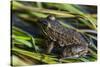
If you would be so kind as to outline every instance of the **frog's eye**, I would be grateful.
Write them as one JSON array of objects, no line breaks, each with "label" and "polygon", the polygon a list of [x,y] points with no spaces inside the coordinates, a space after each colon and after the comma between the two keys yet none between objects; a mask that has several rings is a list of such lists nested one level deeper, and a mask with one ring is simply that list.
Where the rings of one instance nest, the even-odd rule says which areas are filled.
[{"label": "frog's eye", "polygon": [[53,21],[57,19],[53,16],[53,15],[49,15],[47,18],[47,19]]},{"label": "frog's eye", "polygon": [[45,25],[48,25],[48,21],[44,19],[45,20],[41,20],[41,23]]}]

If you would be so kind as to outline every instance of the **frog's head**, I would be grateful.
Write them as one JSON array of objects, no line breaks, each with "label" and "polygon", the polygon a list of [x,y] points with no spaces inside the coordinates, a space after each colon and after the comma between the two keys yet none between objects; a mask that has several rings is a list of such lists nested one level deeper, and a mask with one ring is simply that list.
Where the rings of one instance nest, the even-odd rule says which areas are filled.
[{"label": "frog's head", "polygon": [[57,19],[53,16],[55,15],[50,15],[45,18],[41,20],[40,21],[40,25],[44,28],[45,27],[46,28],[51,27],[52,22],[53,22]]}]

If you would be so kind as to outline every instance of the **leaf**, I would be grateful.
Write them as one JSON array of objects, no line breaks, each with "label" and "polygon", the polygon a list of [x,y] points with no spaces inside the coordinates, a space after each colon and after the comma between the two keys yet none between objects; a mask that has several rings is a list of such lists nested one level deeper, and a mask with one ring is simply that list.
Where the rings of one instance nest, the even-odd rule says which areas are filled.
[{"label": "leaf", "polygon": [[25,40],[23,40],[15,38],[16,41],[22,43],[24,45],[29,46],[27,47],[32,47],[32,45],[29,41]]},{"label": "leaf", "polygon": [[43,62],[49,64],[54,64],[58,62],[54,61],[57,59],[46,56],[48,55],[43,55],[39,53],[31,52],[17,48],[13,48],[12,50],[24,55],[25,55],[31,58],[31,59],[35,59]]},{"label": "leaf", "polygon": [[84,29],[80,29],[81,31],[86,33],[89,32],[87,33],[92,33],[97,34],[97,31],[96,30]]},{"label": "leaf", "polygon": [[89,62],[89,60],[84,58],[79,58],[80,60],[85,62]]},{"label": "leaf", "polygon": [[31,38],[27,36],[20,36],[12,35],[12,38],[24,40],[30,40]]},{"label": "leaf", "polygon": [[40,51],[39,47],[36,45],[35,40],[32,36],[32,44],[35,49],[36,52]]},{"label": "leaf", "polygon": [[12,56],[12,61],[11,65],[13,66],[26,65],[30,65],[30,64],[24,61],[17,56],[13,55]]}]

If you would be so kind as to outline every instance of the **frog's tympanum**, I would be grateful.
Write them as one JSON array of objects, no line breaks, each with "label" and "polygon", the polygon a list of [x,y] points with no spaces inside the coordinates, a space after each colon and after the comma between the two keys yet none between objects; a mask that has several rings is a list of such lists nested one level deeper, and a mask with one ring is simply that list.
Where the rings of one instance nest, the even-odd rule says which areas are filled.
[{"label": "frog's tympanum", "polygon": [[47,44],[46,42],[47,48],[46,52],[50,54],[51,52],[52,54],[52,50],[55,49],[56,49],[56,52],[58,48],[58,51],[61,51],[59,56],[64,57],[73,57],[71,58],[76,57],[85,56],[87,54],[88,50],[88,43],[87,42],[81,34],[75,30],[67,28],[62,25],[59,20],[56,19],[53,15],[49,15],[48,17],[41,20],[40,23],[42,30],[44,37],[45,35],[46,40]]}]

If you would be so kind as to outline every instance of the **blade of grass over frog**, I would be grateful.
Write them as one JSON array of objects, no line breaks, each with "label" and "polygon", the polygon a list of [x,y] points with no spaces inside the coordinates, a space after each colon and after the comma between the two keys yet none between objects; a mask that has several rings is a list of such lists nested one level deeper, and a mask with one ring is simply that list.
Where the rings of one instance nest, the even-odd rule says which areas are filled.
[{"label": "blade of grass over frog", "polygon": [[36,45],[35,38],[32,37],[31,40],[32,40],[32,44],[35,49],[36,53],[37,52],[39,51],[39,47]]},{"label": "blade of grass over frog", "polygon": [[63,25],[65,27],[77,30],[78,29],[68,24],[64,23],[60,21],[58,22]]},{"label": "blade of grass over frog", "polygon": [[[13,48],[12,50],[24,55],[28,56],[32,58],[43,62],[49,64],[53,64],[58,63],[54,60],[56,60],[55,57],[52,61],[51,57],[49,57],[44,55],[44,57],[42,57],[42,55],[38,53],[26,51],[18,48]],[[42,59],[42,60],[41,61],[41,59]]]},{"label": "blade of grass over frog", "polygon": [[80,30],[76,28],[71,25],[64,23],[60,21],[59,23],[63,25],[65,27],[76,30],[77,31],[82,33],[86,33],[85,32]]},{"label": "blade of grass over frog", "polygon": [[47,15],[39,12],[30,12],[31,15],[41,18],[43,18],[47,17]]}]

